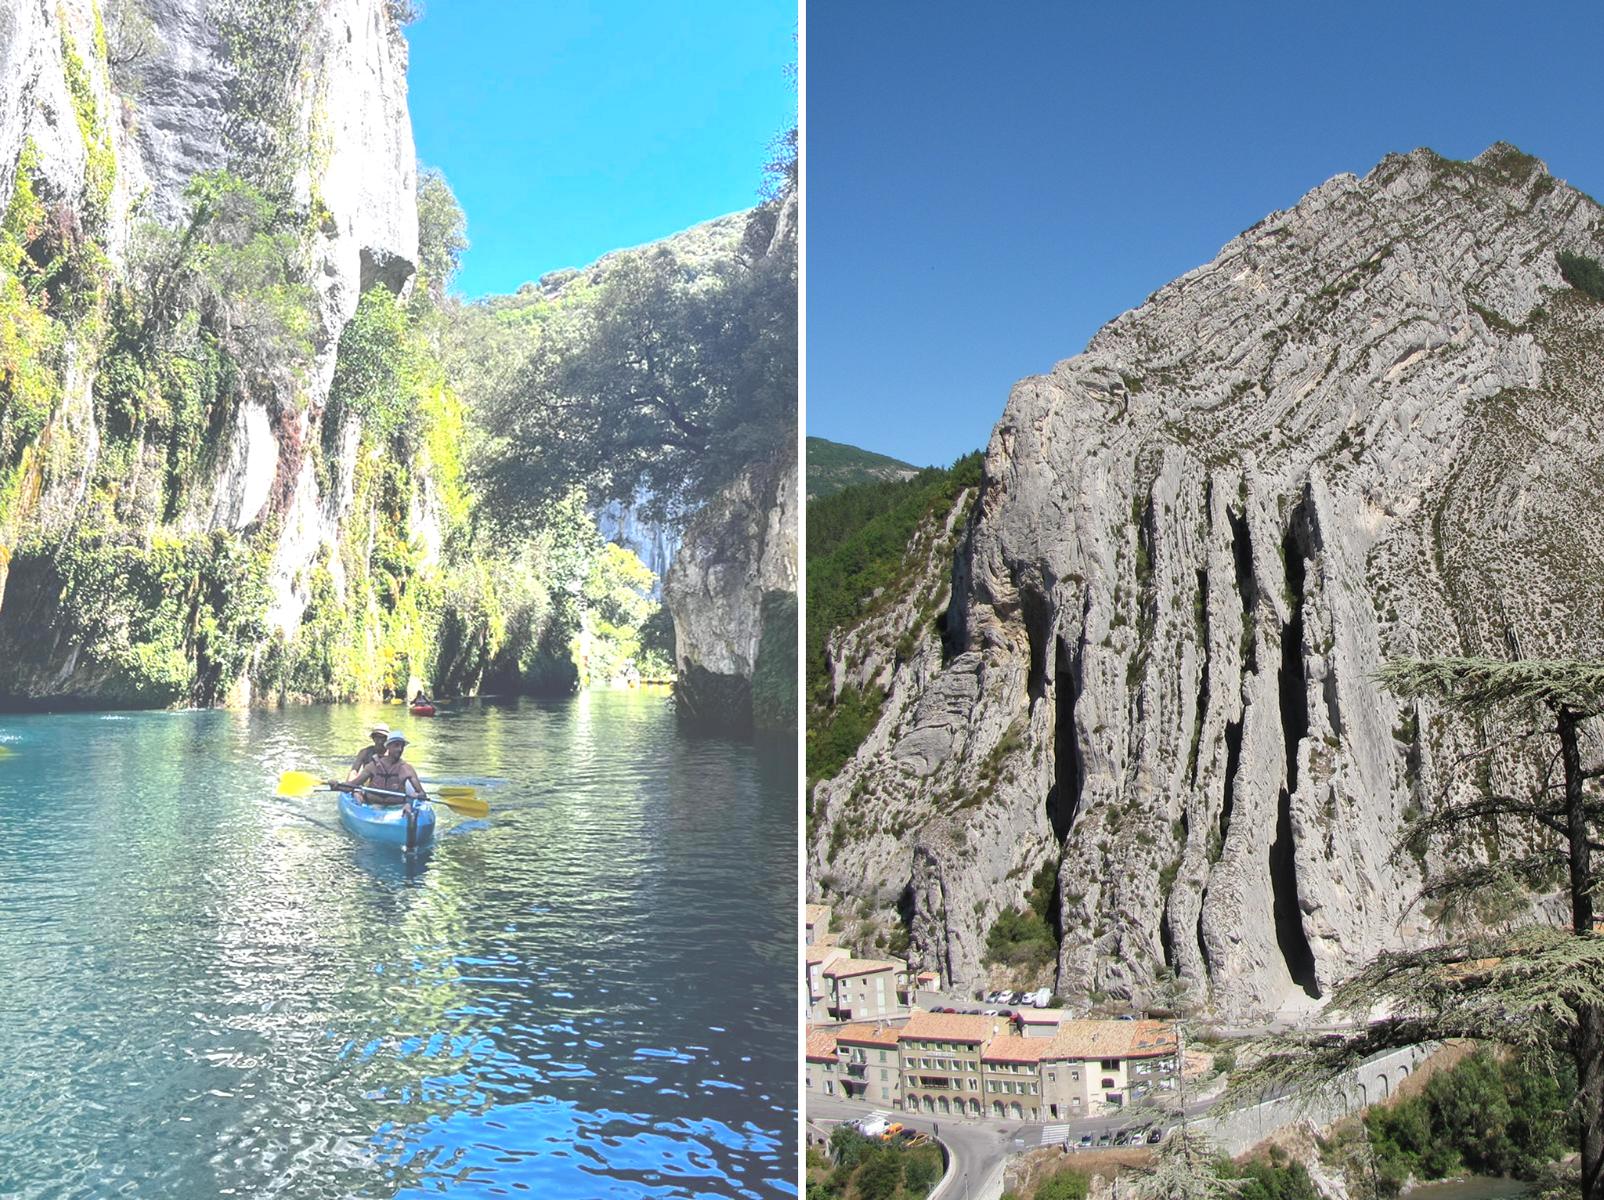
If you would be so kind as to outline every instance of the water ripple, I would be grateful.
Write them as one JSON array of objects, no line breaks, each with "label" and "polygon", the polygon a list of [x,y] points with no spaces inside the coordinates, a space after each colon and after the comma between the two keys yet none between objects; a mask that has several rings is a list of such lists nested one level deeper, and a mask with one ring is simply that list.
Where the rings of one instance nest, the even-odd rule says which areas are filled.
[{"label": "water ripple", "polygon": [[474,777],[493,807],[488,822],[441,814],[443,836],[425,859],[409,862],[344,832],[327,794],[290,802],[267,796],[282,769],[335,770],[331,749],[360,746],[366,724],[395,710],[352,706],[270,712],[84,715],[11,719],[0,736],[13,751],[0,765],[0,1076],[0,1194],[33,1200],[90,1197],[278,1197],[562,1195],[613,1197],[794,1195],[796,1062],[791,1012],[795,823],[792,763],[770,763],[743,746],[682,740],[656,697],[599,695],[572,701],[474,709],[451,721],[416,722],[413,756],[428,778]]}]

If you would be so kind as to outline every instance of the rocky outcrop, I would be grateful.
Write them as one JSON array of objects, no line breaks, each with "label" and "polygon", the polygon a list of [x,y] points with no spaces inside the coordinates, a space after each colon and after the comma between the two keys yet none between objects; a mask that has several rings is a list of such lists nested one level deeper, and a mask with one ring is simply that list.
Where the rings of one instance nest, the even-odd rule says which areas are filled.
[{"label": "rocky outcrop", "polygon": [[[754,723],[753,677],[761,662],[789,637],[789,654],[794,664],[796,633],[794,599],[797,587],[798,474],[794,459],[780,464],[758,464],[747,468],[688,523],[680,550],[664,581],[663,594],[675,623],[677,680],[675,692],[680,717],[689,724],[715,729],[750,730]],[[790,628],[769,628],[764,612],[784,611],[774,600],[790,596]]]},{"label": "rocky outcrop", "polygon": [[1341,175],[1232,240],[1213,262],[1180,278],[1101,330],[1084,353],[1016,386],[989,444],[980,499],[955,562],[944,634],[927,627],[894,673],[879,726],[844,772],[814,791],[811,874],[843,893],[899,902],[911,923],[914,959],[963,987],[980,975],[987,930],[1045,862],[1057,866],[1062,931],[1057,987],[1067,995],[1142,998],[1167,970],[1220,1013],[1245,1014],[1310,1004],[1375,952],[1428,935],[1429,916],[1413,903],[1423,863],[1391,852],[1404,813],[1428,799],[1467,732],[1381,691],[1372,674],[1386,657],[1456,653],[1572,657],[1603,652],[1604,545],[1589,514],[1604,476],[1604,409],[1594,367],[1604,346],[1604,306],[1566,285],[1555,252],[1596,258],[1604,246],[1604,210],[1516,150],[1499,144],[1469,164],[1421,151],[1387,158],[1363,179]]},{"label": "rocky outcrop", "polygon": [[[370,286],[403,292],[417,259],[416,167],[406,100],[406,43],[385,0],[292,0],[271,6],[251,0],[143,0],[137,7],[150,21],[150,52],[114,79],[99,7],[91,0],[24,0],[0,10],[0,195],[10,195],[24,171],[59,225],[105,250],[112,277],[125,276],[127,250],[147,221],[176,226],[186,218],[185,190],[200,172],[227,170],[257,185],[287,212],[304,215],[301,233],[311,296],[308,363],[242,378],[229,407],[206,434],[207,451],[175,513],[121,495],[118,502],[129,527],[112,532],[125,541],[149,543],[160,524],[164,537],[189,538],[227,529],[272,545],[266,566],[269,628],[292,639],[310,605],[319,567],[329,563],[338,589],[342,543],[367,532],[348,529],[353,487],[348,458],[336,461],[320,476],[308,447],[319,441],[342,332]],[[0,538],[7,553],[31,537],[60,534],[79,521],[106,442],[94,393],[105,347],[89,324],[64,327],[60,394],[34,446],[23,450]],[[0,682],[13,701],[123,701],[95,683],[102,666],[77,667],[53,656]],[[27,637],[11,618],[36,607],[19,579],[0,610],[0,640]],[[130,490],[160,478],[165,447],[139,446]],[[419,516],[412,533],[428,547],[441,539],[425,483],[412,503]],[[343,427],[329,441],[348,450],[357,431]]]}]

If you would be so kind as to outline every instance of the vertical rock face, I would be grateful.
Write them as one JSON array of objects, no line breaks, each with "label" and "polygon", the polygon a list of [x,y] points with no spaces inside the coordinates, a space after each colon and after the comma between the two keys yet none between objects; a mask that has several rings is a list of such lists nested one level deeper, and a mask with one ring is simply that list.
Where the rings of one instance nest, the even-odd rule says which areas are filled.
[{"label": "vertical rock face", "polygon": [[765,629],[765,599],[777,593],[791,597],[790,652],[794,660],[797,575],[798,471],[794,460],[779,464],[759,464],[746,468],[728,487],[693,518],[663,585],[664,598],[674,620],[676,640],[677,699],[683,719],[712,728],[744,729],[753,725],[752,681],[767,637],[784,641],[784,631]]},{"label": "vertical rock face", "polygon": [[[186,218],[185,189],[198,173],[225,169],[285,192],[288,205],[308,216],[302,236],[313,295],[310,365],[277,378],[244,380],[237,409],[214,431],[205,476],[195,479],[171,527],[178,533],[259,528],[273,521],[278,533],[269,567],[270,625],[292,635],[306,611],[315,565],[327,559],[336,573],[352,498],[348,462],[336,463],[321,486],[307,447],[319,438],[340,338],[365,289],[379,284],[398,294],[409,284],[417,255],[416,166],[406,99],[406,44],[384,0],[288,0],[277,6],[242,0],[142,0],[138,6],[150,21],[153,49],[119,90],[108,64],[100,13],[93,0],[21,0],[0,8],[0,193],[10,195],[26,152],[40,198],[87,229],[93,224],[116,272],[122,270],[131,239],[146,220],[175,226]],[[38,441],[52,448],[51,470],[25,470],[21,503],[7,513],[6,548],[35,532],[64,527],[75,519],[102,446],[95,401],[96,349],[69,336],[61,397]],[[95,698],[96,674],[53,659],[43,670],[6,680],[3,689],[17,696]],[[97,150],[115,164],[104,221],[89,215]],[[423,503],[415,533],[426,545],[439,542],[430,506]],[[30,602],[19,590],[7,595],[19,614]],[[0,636],[18,632],[0,611]],[[349,450],[351,429],[332,441]]]},{"label": "vertical rock face", "polygon": [[1057,864],[1062,924],[1057,985],[1066,995],[1143,997],[1166,967],[1221,1013],[1245,1014],[1309,1004],[1376,952],[1430,933],[1415,897],[1422,864],[1392,851],[1405,809],[1423,802],[1464,733],[1380,691],[1372,672],[1387,657],[1457,653],[1573,657],[1603,652],[1604,543],[1591,513],[1604,475],[1604,407],[1595,367],[1604,348],[1604,306],[1566,285],[1555,252],[1601,256],[1604,210],[1502,144],[1463,164],[1423,151],[1387,158],[1363,179],[1341,175],[1233,240],[1213,262],[1180,278],[1101,330],[1083,354],[1016,386],[988,447],[982,492],[956,561],[944,643],[928,632],[894,677],[879,726],[844,772],[815,791],[811,873],[839,892],[898,902],[910,916],[915,957],[963,986],[981,974],[986,931],[1044,863]]}]

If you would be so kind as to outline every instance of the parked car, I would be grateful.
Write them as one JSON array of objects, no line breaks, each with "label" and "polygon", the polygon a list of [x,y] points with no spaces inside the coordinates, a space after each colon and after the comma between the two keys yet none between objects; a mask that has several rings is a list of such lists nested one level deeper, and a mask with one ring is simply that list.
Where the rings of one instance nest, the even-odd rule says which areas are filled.
[{"label": "parked car", "polygon": [[1166,1132],[1164,1129],[1156,1127],[1149,1131],[1146,1140],[1148,1145],[1161,1143]]},{"label": "parked car", "polygon": [[1083,1148],[1090,1147],[1093,1143],[1093,1135],[1089,1132],[1081,1134],[1078,1145]]},{"label": "parked car", "polygon": [[1108,1147],[1111,1143],[1112,1135],[1109,1131],[1105,1131],[1098,1136],[1095,1144],[1099,1147]]}]

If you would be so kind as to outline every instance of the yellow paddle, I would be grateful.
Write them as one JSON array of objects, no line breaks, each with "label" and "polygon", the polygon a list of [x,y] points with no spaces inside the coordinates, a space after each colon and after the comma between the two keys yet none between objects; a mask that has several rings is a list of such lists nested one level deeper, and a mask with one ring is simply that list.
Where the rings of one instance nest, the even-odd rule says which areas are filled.
[{"label": "yellow paddle", "polygon": [[[489,804],[477,795],[476,789],[464,786],[444,786],[434,792],[432,797],[457,812],[473,817],[489,817]],[[284,797],[304,798],[328,785],[325,779],[304,771],[289,771],[280,775],[274,794]]]}]

